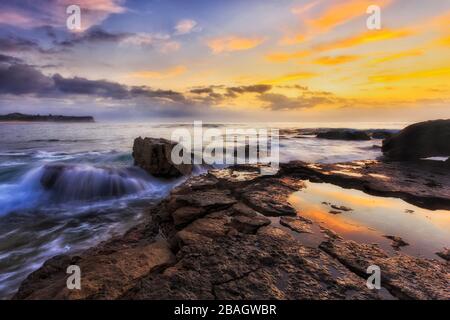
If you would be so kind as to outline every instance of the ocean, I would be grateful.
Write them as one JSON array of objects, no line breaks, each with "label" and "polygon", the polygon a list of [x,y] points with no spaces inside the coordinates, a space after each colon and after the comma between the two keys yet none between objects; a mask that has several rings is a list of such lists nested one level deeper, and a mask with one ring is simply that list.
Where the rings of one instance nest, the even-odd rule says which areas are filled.
[{"label": "ocean", "polygon": [[[115,235],[120,235],[143,219],[143,208],[165,196],[176,185],[182,182],[183,178],[171,180],[158,179],[133,166],[132,149],[133,141],[137,136],[170,138],[174,129],[181,127],[190,128],[193,123],[128,123],[99,122],[95,123],[0,123],[0,298],[9,298],[29,273],[41,266],[44,261],[58,254],[77,252],[95,245]],[[343,141],[318,139],[312,135],[290,133],[289,129],[327,128],[380,129],[396,130],[406,127],[406,123],[278,123],[231,124],[207,124],[207,126],[221,129],[228,128],[277,128],[283,133],[280,137],[280,161],[300,160],[308,162],[330,163],[356,160],[375,159],[381,155],[381,140],[357,141]],[[52,166],[64,167],[64,173],[55,190],[46,190],[41,183],[42,178]],[[194,175],[204,172],[205,168],[197,165]]]}]

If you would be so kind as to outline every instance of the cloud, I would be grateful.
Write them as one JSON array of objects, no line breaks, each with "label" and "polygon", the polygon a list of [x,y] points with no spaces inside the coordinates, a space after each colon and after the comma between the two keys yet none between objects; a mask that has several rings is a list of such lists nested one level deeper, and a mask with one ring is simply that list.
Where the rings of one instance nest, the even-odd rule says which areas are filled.
[{"label": "cloud", "polygon": [[179,21],[174,28],[175,30],[175,34],[178,35],[189,34],[189,33],[201,31],[201,29],[198,25],[198,23],[194,20],[189,19],[185,19]]},{"label": "cloud", "polygon": [[17,64],[23,63],[22,62],[22,60],[18,58],[6,55],[0,54],[0,63]]},{"label": "cloud", "polygon": [[27,28],[28,28],[39,26],[33,18],[23,13],[14,11],[15,10],[7,9],[2,10],[4,11],[0,11],[0,24],[19,26]]},{"label": "cloud", "polygon": [[347,22],[357,17],[365,15],[367,8],[371,5],[375,4],[383,8],[392,2],[392,0],[379,0],[375,2],[372,0],[341,0],[339,1],[329,1],[330,5],[314,19],[310,19],[306,22],[309,27],[322,32],[327,31]]},{"label": "cloud", "polygon": [[284,46],[286,46],[298,44],[304,42],[305,42],[306,38],[305,34],[301,33],[295,34],[288,32],[279,40],[278,44]]},{"label": "cloud", "polygon": [[[390,40],[400,39],[414,34],[413,30],[405,29],[388,29],[386,28],[381,30],[375,30],[365,31],[349,37],[329,41],[316,44],[312,48],[291,52],[280,52],[267,54],[265,57],[267,61],[279,63],[286,62],[293,60],[296,60],[329,51],[349,48],[357,46]],[[337,64],[356,60],[356,56],[347,55],[340,58],[317,58],[315,63],[322,64]]]},{"label": "cloud", "polygon": [[207,46],[211,49],[213,53],[217,54],[225,52],[230,52],[248,50],[256,47],[263,43],[264,39],[260,37],[251,37],[229,36],[221,37],[211,39],[207,41]]},{"label": "cloud", "polygon": [[81,77],[65,78],[58,74],[55,74],[52,78],[54,82],[54,88],[56,92],[71,95],[88,95],[108,98],[119,99],[124,99],[129,97],[129,93],[126,87],[122,85],[117,83],[104,80],[89,80]]},{"label": "cloud", "polygon": [[128,33],[114,33],[108,32],[97,26],[95,26],[82,33],[75,33],[71,35],[71,38],[58,43],[58,45],[69,47],[72,47],[78,44],[88,43],[92,43],[119,42],[129,38],[133,36]]},{"label": "cloud", "polygon": [[147,70],[137,71],[132,73],[128,75],[129,77],[145,79],[165,79],[175,77],[184,74],[187,70],[188,69],[184,66],[180,65],[179,66],[175,66],[161,71]]},{"label": "cloud", "polygon": [[298,109],[313,108],[320,105],[332,103],[334,100],[328,97],[311,95],[309,96],[304,95],[297,97],[288,97],[284,95],[280,94],[272,93],[268,93],[260,95],[259,99],[266,103],[266,108],[273,110],[287,110]]},{"label": "cloud", "polygon": [[167,41],[170,40],[170,36],[166,34],[162,34],[158,33],[155,34],[151,33],[140,33],[130,34],[129,32],[123,40],[123,44],[131,45],[146,46],[153,45],[159,42]]},{"label": "cloud", "polygon": [[79,77],[66,78],[57,73],[51,76],[43,74],[40,70],[16,60],[14,58],[1,55],[0,57],[4,62],[0,64],[0,94],[19,95],[32,95],[42,97],[64,98],[80,96],[95,97],[118,100],[144,98],[151,99],[147,102],[154,100],[169,102],[189,104],[189,102],[182,93],[171,90],[166,90],[154,89],[144,86],[130,88],[122,84],[105,80],[91,80]]},{"label": "cloud", "polygon": [[233,87],[229,87],[225,90],[227,91],[226,95],[229,97],[236,97],[239,95],[247,93],[257,93],[261,94],[271,90],[273,86],[266,84],[258,84],[254,85],[244,86]]},{"label": "cloud", "polygon": [[74,47],[78,45],[89,44],[114,43],[125,46],[133,45],[131,46],[154,47],[163,53],[167,53],[177,51],[182,46],[177,42],[172,40],[170,35],[158,33],[131,33],[125,32],[115,33],[107,31],[98,26],[94,26],[82,33],[70,33],[68,39],[58,42],[54,41],[54,45],[63,47],[65,48]]},{"label": "cloud", "polygon": [[430,69],[419,70],[410,72],[402,73],[392,73],[370,76],[369,79],[371,82],[376,83],[393,82],[405,80],[410,80],[428,78],[432,78],[444,76],[445,77],[450,75],[450,68],[446,68]]},{"label": "cloud", "polygon": [[145,86],[139,86],[138,87],[134,87],[130,90],[131,96],[138,96],[166,100],[168,101],[189,104],[188,100],[185,97],[182,93],[176,91],[170,90],[163,90],[159,89],[155,90]]},{"label": "cloud", "polygon": [[40,51],[41,49],[38,44],[38,43],[30,40],[14,36],[7,36],[9,37],[0,38],[0,51],[3,52],[19,52],[36,51],[34,50]]},{"label": "cloud", "polygon": [[[198,95],[208,95],[213,98],[217,100],[219,98],[235,98],[239,96],[247,93],[251,93],[262,94],[267,92],[271,90],[273,86],[266,84],[253,84],[255,85],[239,86],[233,86],[229,87],[220,85],[221,86],[214,86],[196,87],[188,92]],[[218,93],[217,91],[218,90],[222,93]]]},{"label": "cloud", "polygon": [[311,51],[307,50],[300,50],[302,51],[298,51],[290,53],[274,53],[266,55],[266,59],[271,62],[286,62],[290,60],[304,58],[304,57],[308,57],[311,53]]},{"label": "cloud", "polygon": [[159,46],[159,51],[162,53],[167,53],[174,52],[178,51],[181,47],[181,45],[179,42],[173,41],[164,41],[166,42],[162,42]]},{"label": "cloud", "polygon": [[214,93],[214,91],[213,87],[201,87],[199,88],[195,88],[190,90],[190,93],[202,95],[200,94],[209,94]]},{"label": "cloud", "polygon": [[262,83],[275,85],[276,84],[304,79],[312,78],[317,76],[317,74],[313,72],[304,71],[306,72],[303,72],[291,73],[263,81],[261,81]]},{"label": "cloud", "polygon": [[424,55],[422,54],[425,53],[421,50],[415,49],[411,50],[408,50],[386,55],[383,57],[374,59],[372,62],[374,64],[383,63],[405,58],[406,57],[412,57]]},{"label": "cloud", "polygon": [[23,0],[18,0],[0,3],[0,23],[23,28],[32,28],[49,25],[58,28],[66,28],[66,21],[67,17],[66,10],[68,6],[73,4],[79,5],[82,11],[82,15],[81,24],[82,30],[86,30],[95,25],[98,25],[112,14],[119,14],[125,12],[126,8],[123,6],[124,0],[77,0],[74,4],[73,0],[50,0],[42,1],[38,4],[33,1]]},{"label": "cloud", "polygon": [[354,61],[358,59],[359,59],[359,57],[355,55],[340,55],[338,56],[328,56],[320,57],[315,60],[316,63],[322,65],[335,65],[342,64]]},{"label": "cloud", "polygon": [[387,40],[391,40],[403,38],[409,36],[413,33],[411,30],[403,29],[389,29],[385,28],[380,30],[372,30],[363,32],[353,36],[319,44],[313,47],[313,49],[320,52],[332,50],[352,47],[365,44],[378,42]]},{"label": "cloud", "polygon": [[285,89],[296,89],[302,91],[307,91],[310,89],[306,86],[298,85],[278,85],[275,87]]},{"label": "cloud", "polygon": [[54,87],[54,83],[52,79],[45,75],[41,72],[30,66],[22,64],[0,64],[0,94],[10,94],[17,95],[33,93],[43,93],[51,91]]}]

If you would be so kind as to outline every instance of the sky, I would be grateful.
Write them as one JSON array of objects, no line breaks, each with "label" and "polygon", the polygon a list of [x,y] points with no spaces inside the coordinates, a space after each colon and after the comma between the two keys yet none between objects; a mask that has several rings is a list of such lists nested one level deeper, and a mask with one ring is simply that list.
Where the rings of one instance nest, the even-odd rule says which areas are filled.
[{"label": "sky", "polygon": [[[397,121],[410,122],[450,117],[450,0],[144,0],[7,0],[0,3],[0,113],[19,112],[37,114],[92,115],[99,119],[131,120],[276,121],[302,122]],[[66,8],[74,3],[81,8],[81,29],[68,30]],[[366,11],[371,4],[381,8],[381,27],[370,31],[366,23],[371,14]]]}]

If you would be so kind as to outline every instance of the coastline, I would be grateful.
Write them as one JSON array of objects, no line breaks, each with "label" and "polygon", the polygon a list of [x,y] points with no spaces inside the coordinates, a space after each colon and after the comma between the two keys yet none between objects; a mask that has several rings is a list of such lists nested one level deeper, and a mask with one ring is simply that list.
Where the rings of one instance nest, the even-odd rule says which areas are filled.
[{"label": "coastline", "polygon": [[[386,174],[392,164],[375,161],[348,163],[344,165],[356,167],[348,172],[332,172],[335,165],[318,166],[297,161],[283,164],[278,175],[269,177],[259,175],[257,168],[250,166],[237,166],[226,169],[214,169],[203,175],[191,177],[158,204],[146,210],[147,220],[130,230],[122,237],[114,238],[75,256],[61,255],[51,259],[24,280],[14,299],[417,299],[450,299],[447,286],[450,276],[448,261],[409,256],[400,251],[386,252],[377,245],[347,240],[337,233],[303,217],[288,201],[289,196],[304,187],[304,181],[327,182],[383,196],[401,196],[407,201],[434,209],[440,208],[449,209],[450,191],[441,188],[436,194],[436,187],[424,185],[420,177],[405,184],[411,175],[429,175],[430,167],[398,164],[396,170],[400,173],[388,180],[375,179],[373,174]],[[365,284],[367,266],[372,264],[380,265],[386,273],[382,291],[369,291]],[[85,270],[82,290],[71,291],[66,288],[65,265],[74,263]],[[444,163],[434,164],[430,168],[440,174],[435,176],[436,183],[448,185],[450,177]],[[304,238],[313,234],[322,240],[312,245]],[[323,283],[329,289],[324,292]],[[362,176],[351,175],[356,172]]]}]

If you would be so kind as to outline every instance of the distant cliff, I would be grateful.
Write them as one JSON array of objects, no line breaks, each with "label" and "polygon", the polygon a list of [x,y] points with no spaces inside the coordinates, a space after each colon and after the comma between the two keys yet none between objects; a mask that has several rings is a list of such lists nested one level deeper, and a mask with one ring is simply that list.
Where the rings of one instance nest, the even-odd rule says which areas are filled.
[{"label": "distant cliff", "polygon": [[91,116],[73,116],[51,115],[52,114],[46,115],[31,115],[19,113],[12,113],[5,115],[0,115],[0,122],[5,121],[15,121],[38,122],[95,122],[94,118]]}]

